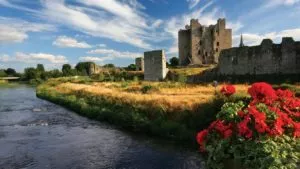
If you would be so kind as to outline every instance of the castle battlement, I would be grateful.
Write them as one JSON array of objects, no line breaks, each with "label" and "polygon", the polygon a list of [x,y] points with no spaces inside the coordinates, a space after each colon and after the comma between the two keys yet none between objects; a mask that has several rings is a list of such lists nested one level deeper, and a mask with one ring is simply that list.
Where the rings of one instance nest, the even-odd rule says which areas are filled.
[{"label": "castle battlement", "polygon": [[223,50],[220,55],[219,60],[219,73],[225,75],[244,75],[248,74],[252,75],[269,74],[295,74],[300,73],[300,41],[296,42],[290,37],[283,37],[281,44],[274,44],[272,40],[268,39],[262,40],[261,45],[255,46],[247,47],[249,46],[237,47]]}]

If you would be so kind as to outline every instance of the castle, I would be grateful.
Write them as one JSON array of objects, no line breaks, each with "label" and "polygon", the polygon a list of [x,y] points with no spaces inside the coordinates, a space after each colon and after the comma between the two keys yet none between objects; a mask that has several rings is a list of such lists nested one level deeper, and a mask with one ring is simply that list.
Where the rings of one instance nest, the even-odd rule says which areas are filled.
[{"label": "castle", "polygon": [[190,25],[187,25],[185,30],[179,30],[178,35],[179,44],[178,42],[179,54],[179,63],[181,66],[211,64],[218,63],[220,53],[223,49],[227,49],[232,47],[232,29],[226,29],[226,19],[219,19],[216,25],[205,26],[200,24],[195,18],[190,21]]}]

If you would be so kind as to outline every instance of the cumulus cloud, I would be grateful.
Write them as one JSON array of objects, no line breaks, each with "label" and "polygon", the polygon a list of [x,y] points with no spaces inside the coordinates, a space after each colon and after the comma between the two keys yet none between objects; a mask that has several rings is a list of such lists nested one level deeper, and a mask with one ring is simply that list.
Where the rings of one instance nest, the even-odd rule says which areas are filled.
[{"label": "cumulus cloud", "polygon": [[108,46],[105,44],[97,44],[96,47],[104,48]]},{"label": "cumulus cloud", "polygon": [[53,43],[53,45],[64,48],[92,48],[92,46],[83,41],[84,42],[79,42],[75,39],[70,37],[64,36],[59,36]]},{"label": "cumulus cloud", "polygon": [[14,62],[31,63],[43,63],[43,62],[47,63],[60,64],[67,63],[68,61],[65,56],[61,55],[55,55],[44,53],[30,53],[28,54],[20,52],[17,52],[14,56],[4,55],[0,56],[0,61],[5,62]]},{"label": "cumulus cloud", "polygon": [[17,43],[22,42],[28,38],[28,32],[37,32],[50,31],[54,31],[55,29],[55,27],[51,25],[47,24],[44,24],[29,22],[19,19],[3,17],[0,17],[0,43]]},{"label": "cumulus cloud", "polygon": [[142,53],[128,52],[129,51],[124,52],[118,51],[111,49],[94,49],[96,50],[92,50],[86,53],[91,54],[99,54],[107,57],[114,58],[129,58],[134,59],[132,58],[142,57],[143,54]]}]

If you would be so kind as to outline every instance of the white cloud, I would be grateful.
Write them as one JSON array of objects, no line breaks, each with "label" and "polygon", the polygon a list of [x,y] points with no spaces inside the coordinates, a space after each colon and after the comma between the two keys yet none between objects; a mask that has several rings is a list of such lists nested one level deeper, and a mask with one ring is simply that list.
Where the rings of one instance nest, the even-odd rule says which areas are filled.
[{"label": "white cloud", "polygon": [[[295,41],[298,40],[299,42],[300,38],[300,28],[296,29],[290,29],[284,30],[277,32],[271,32],[263,34],[245,33],[243,33],[243,37],[244,43],[245,45],[250,46],[259,45],[262,41],[264,39],[269,38],[267,39],[272,39],[274,43],[281,43],[282,36],[283,37],[293,37]],[[234,46],[238,46],[240,42],[240,35],[236,35],[234,36],[233,37],[233,42]]]},{"label": "white cloud", "polygon": [[187,0],[187,1],[189,4],[189,8],[191,9],[197,6],[200,2],[200,0]]},{"label": "white cloud", "polygon": [[291,6],[298,4],[300,1],[300,0],[267,0],[268,2],[262,7],[266,8],[270,8],[282,5]]},{"label": "white cloud", "polygon": [[86,53],[91,54],[98,54],[103,55],[107,57],[116,58],[129,58],[134,59],[132,58],[142,57],[143,55],[142,53],[138,53],[130,52],[126,51],[126,52],[117,51],[112,49],[95,49],[97,50],[92,50]]},{"label": "white cloud", "polygon": [[1,17],[0,18],[0,44],[3,43],[17,43],[22,42],[28,38],[28,32],[37,32],[50,31],[54,31],[55,29],[55,27],[51,25],[47,24],[44,24],[29,22],[22,20],[13,18]]},{"label": "white cloud", "polygon": [[[126,1],[108,0],[104,1],[100,0],[78,0],[76,1],[84,5],[83,7],[74,6],[66,4],[64,0],[42,0],[42,18],[65,25],[71,28],[94,37],[102,37],[111,39],[115,41],[130,44],[134,46],[146,49],[151,49],[150,39],[156,39],[155,29],[152,25],[156,26],[160,24],[159,21],[153,19],[142,12],[139,4],[133,5],[135,1]],[[86,9],[91,9],[94,11],[98,11],[97,15],[96,15]],[[80,8],[85,8],[84,10]]]},{"label": "white cloud", "polygon": [[53,43],[53,45],[60,47],[71,48],[91,48],[93,47],[85,42],[79,42],[75,39],[70,37],[64,36],[59,36]]},{"label": "white cloud", "polygon": [[89,56],[86,56],[78,58],[82,61],[89,61],[93,62],[102,63],[107,60],[113,60],[113,58],[111,57],[99,57]]},{"label": "white cloud", "polygon": [[17,52],[14,56],[4,55],[0,56],[0,61],[5,62],[14,62],[31,63],[43,63],[43,62],[47,63],[60,64],[67,63],[68,61],[65,56],[61,55],[55,55],[43,53],[30,53],[28,54],[20,52]]}]

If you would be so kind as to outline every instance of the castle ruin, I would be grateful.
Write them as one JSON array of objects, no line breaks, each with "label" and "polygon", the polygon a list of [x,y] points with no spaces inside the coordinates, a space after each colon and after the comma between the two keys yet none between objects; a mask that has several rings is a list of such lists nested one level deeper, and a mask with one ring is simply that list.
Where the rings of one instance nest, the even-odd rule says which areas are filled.
[{"label": "castle ruin", "polygon": [[135,59],[136,69],[136,71],[144,71],[144,58],[143,57],[139,57]]},{"label": "castle ruin", "polygon": [[269,39],[264,39],[259,46],[252,46],[250,47],[241,45],[238,47],[223,50],[220,55],[218,69],[218,73],[224,75],[254,75],[277,74],[300,74],[300,41],[296,42],[290,37],[286,37],[282,39],[282,44],[275,44]]},{"label": "castle ruin", "polygon": [[179,63],[181,66],[194,65],[213,64],[218,63],[220,53],[223,49],[227,49],[232,47],[232,29],[226,29],[226,19],[219,19],[216,25],[205,26],[200,24],[195,18],[190,21],[190,25],[187,25],[185,30],[179,30],[178,35],[179,44],[178,42],[179,54]]},{"label": "castle ruin", "polygon": [[165,79],[166,76],[168,72],[168,70],[166,66],[166,61],[165,52],[162,50],[157,50],[153,51],[149,51],[144,53],[144,79],[148,81],[159,81]]}]

